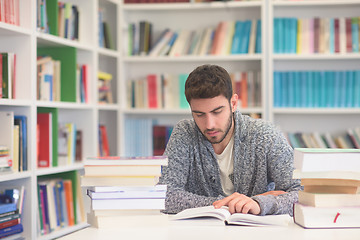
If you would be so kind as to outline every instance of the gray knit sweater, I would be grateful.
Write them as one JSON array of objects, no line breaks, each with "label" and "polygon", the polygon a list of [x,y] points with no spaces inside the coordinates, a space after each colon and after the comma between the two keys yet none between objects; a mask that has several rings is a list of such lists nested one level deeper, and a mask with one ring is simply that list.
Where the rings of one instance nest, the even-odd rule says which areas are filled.
[{"label": "gray knit sweater", "polygon": [[[253,198],[259,203],[261,210],[260,215],[273,214],[292,214],[292,205],[298,198],[298,192],[301,188],[299,180],[292,179],[293,163],[293,151],[282,133],[271,124],[259,119],[253,119],[236,111],[234,115],[235,120],[234,143],[234,171],[233,182],[235,191]],[[169,165],[163,168],[162,176],[158,184],[168,184],[165,213],[176,213],[188,208],[212,205],[214,201],[224,198],[225,194],[222,190],[218,165],[212,145],[201,133],[196,126],[193,120],[182,120],[175,126],[164,154],[169,157]],[[254,196],[270,190],[282,190],[288,192],[278,196]]]}]

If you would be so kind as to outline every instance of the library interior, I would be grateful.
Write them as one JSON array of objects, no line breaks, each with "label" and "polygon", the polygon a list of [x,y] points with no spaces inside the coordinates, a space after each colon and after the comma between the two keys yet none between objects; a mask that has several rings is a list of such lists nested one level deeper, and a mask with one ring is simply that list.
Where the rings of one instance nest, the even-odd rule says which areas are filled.
[{"label": "library interior", "polygon": [[[360,0],[70,0],[0,0],[0,164],[0,205],[0,239],[112,239],[122,236],[127,239],[229,239],[241,236],[246,238],[263,239],[273,234],[279,239],[360,239]],[[189,75],[195,68],[204,64],[217,65],[227,70],[231,79],[233,94],[237,94],[237,111],[253,120],[270,124],[280,131],[293,155],[292,178],[298,179],[302,186],[290,214],[258,215],[235,213],[229,219],[229,209],[200,206],[171,214],[163,213],[173,186],[159,183],[164,169],[172,167],[172,159],[164,154],[167,144],[180,120],[192,120],[194,115],[185,95],[185,84]],[[282,194],[270,196],[281,204]],[[268,175],[269,184],[273,176]]]}]

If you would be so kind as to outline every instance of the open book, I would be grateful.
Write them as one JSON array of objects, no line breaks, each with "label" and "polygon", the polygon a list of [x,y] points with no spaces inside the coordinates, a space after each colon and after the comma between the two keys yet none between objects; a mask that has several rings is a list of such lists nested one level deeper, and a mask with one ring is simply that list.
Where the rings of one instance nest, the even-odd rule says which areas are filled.
[{"label": "open book", "polygon": [[217,219],[223,221],[227,225],[232,225],[255,226],[288,226],[289,222],[291,221],[291,217],[288,215],[271,215],[261,216],[249,214],[245,214],[239,213],[232,214],[228,211],[227,207],[219,208],[221,209],[216,209],[212,206],[205,206],[207,207],[202,207],[186,209],[171,217],[172,220],[179,220],[199,218],[212,218]]}]

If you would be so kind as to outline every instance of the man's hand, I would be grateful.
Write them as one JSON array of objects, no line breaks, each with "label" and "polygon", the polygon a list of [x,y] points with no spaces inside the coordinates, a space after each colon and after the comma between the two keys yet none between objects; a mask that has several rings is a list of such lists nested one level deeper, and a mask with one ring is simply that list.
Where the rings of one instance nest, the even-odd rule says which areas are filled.
[{"label": "man's hand", "polygon": [[270,191],[260,194],[257,195],[264,195],[264,196],[268,195],[272,195],[277,196],[285,193],[287,192],[279,190],[277,191]]},{"label": "man's hand", "polygon": [[246,214],[248,213],[252,214],[257,215],[260,213],[260,207],[258,203],[245,195],[235,192],[229,196],[222,199],[214,202],[213,205],[216,208],[220,208],[223,206],[228,206],[230,214],[237,213],[242,213]]}]

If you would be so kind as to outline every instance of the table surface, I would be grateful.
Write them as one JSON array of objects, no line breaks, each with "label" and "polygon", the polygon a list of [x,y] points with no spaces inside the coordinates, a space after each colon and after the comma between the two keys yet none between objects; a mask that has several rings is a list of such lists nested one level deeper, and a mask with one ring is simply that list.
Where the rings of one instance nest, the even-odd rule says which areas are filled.
[{"label": "table surface", "polygon": [[225,225],[220,221],[215,219],[206,219],[202,218],[198,219],[179,220],[175,221],[170,219],[165,221],[158,225],[154,224],[147,226],[121,226],[121,224],[115,228],[99,228],[89,227],[59,238],[62,240],[94,240],[99,239],[103,240],[112,239],[121,239],[148,240],[150,239],[163,240],[167,239],[176,240],[204,239],[209,240],[245,239],[258,240],[274,239],[279,240],[351,240],[360,240],[360,229],[304,229],[293,222],[292,218],[289,217],[289,226],[247,227],[243,226]]}]

